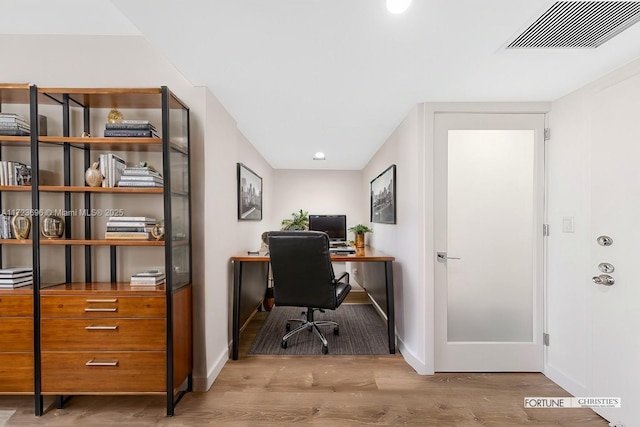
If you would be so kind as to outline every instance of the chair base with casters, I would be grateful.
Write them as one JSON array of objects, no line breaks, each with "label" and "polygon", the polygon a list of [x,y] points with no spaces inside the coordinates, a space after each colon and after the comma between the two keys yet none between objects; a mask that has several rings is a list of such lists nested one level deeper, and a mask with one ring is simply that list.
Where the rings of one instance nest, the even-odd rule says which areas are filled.
[{"label": "chair base with casters", "polygon": [[[307,311],[301,313],[306,317],[303,319],[287,319],[286,330],[289,332],[282,337],[281,346],[284,350],[287,348],[287,342],[290,337],[299,332],[306,330],[310,332],[313,331],[322,342],[322,354],[328,354],[328,344],[326,338],[318,326],[333,326],[333,331],[334,335],[339,335],[339,324],[335,322],[326,320],[314,320],[314,311],[317,310],[324,312],[324,310],[319,309],[307,308]],[[291,329],[291,322],[300,322],[299,326],[292,330]]]}]

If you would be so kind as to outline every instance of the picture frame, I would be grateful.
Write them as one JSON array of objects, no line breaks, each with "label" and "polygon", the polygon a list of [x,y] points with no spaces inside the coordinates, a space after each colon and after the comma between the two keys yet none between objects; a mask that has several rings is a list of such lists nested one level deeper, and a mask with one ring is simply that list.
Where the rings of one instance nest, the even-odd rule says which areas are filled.
[{"label": "picture frame", "polygon": [[247,220],[262,221],[262,178],[245,165],[241,163],[237,163],[237,216],[238,220]]},{"label": "picture frame", "polygon": [[380,174],[373,179],[370,183],[370,222],[375,223],[396,224],[396,165],[392,164]]}]

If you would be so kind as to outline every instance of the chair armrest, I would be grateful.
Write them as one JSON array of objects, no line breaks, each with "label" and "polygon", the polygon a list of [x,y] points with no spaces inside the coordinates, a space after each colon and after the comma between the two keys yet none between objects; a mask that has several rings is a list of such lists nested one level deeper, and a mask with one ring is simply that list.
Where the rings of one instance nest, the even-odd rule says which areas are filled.
[{"label": "chair armrest", "polygon": [[347,280],[346,279],[346,283],[350,283],[350,276],[348,272],[343,272],[342,274],[334,279],[335,282],[341,282],[344,277],[346,276]]}]

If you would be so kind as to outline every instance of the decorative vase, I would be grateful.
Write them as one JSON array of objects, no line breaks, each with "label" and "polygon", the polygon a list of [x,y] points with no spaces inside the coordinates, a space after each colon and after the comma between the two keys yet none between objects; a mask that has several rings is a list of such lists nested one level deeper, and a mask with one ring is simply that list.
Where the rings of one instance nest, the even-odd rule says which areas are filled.
[{"label": "decorative vase", "polygon": [[267,287],[264,300],[263,301],[263,307],[265,311],[271,311],[274,305],[274,288],[272,287]]},{"label": "decorative vase", "polygon": [[103,177],[99,169],[99,162],[94,162],[91,167],[86,170],[85,175],[85,180],[87,184],[92,187],[99,187],[102,185]]},{"label": "decorative vase", "polygon": [[355,234],[355,243],[356,249],[364,249],[365,245],[365,234],[363,233],[358,233],[360,234]]},{"label": "decorative vase", "polygon": [[59,216],[55,215],[47,215],[43,217],[41,225],[41,232],[44,237],[48,239],[58,239],[63,237],[65,230],[65,223],[63,218]]},{"label": "decorative vase", "polygon": [[20,214],[16,214],[16,215],[12,217],[11,224],[14,236],[18,239],[23,240],[27,239],[29,237],[31,226],[31,222],[29,218],[25,216]]}]

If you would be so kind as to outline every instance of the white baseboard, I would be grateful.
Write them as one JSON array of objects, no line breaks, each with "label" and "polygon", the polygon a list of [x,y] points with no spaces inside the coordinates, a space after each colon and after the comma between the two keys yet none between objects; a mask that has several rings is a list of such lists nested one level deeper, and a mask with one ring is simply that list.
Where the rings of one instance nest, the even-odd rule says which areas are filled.
[{"label": "white baseboard", "polygon": [[414,353],[412,352],[406,347],[401,339],[397,338],[397,348],[407,363],[420,375],[433,375],[434,373],[432,369],[428,369],[426,365],[423,361],[416,357]]},{"label": "white baseboard", "polygon": [[210,388],[217,377],[220,373],[226,363],[229,359],[229,355],[228,351],[221,353],[215,362],[208,370],[206,377],[200,377],[194,376],[193,381],[193,387],[194,391],[199,392],[207,392]]},{"label": "white baseboard", "polygon": [[573,380],[560,371],[551,366],[546,364],[544,368],[544,375],[552,381],[570,393],[574,396],[587,396],[587,391],[585,386]]}]

